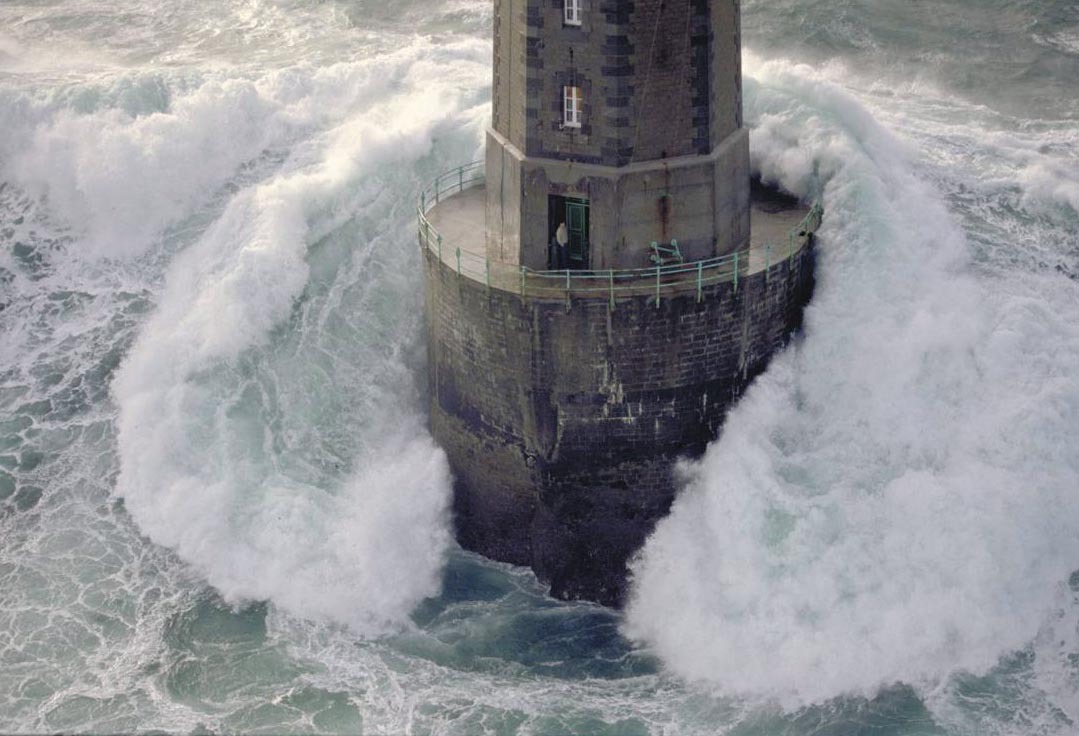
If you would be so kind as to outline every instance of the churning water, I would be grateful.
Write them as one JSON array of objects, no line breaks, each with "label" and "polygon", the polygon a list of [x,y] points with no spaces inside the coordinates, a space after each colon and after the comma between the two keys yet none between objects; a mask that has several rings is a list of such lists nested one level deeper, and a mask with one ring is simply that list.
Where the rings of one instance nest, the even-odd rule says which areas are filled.
[{"label": "churning water", "polygon": [[0,731],[319,731],[434,734],[1070,734],[1079,732],[1079,418],[1079,7],[1071,0],[746,0],[746,102],[754,165],[765,179],[825,202],[817,291],[802,336],[751,389],[703,460],[684,467],[685,491],[634,564],[635,590],[626,614],[548,600],[529,574],[456,551],[448,531],[449,468],[423,427],[422,287],[411,200],[432,175],[478,157],[489,112],[490,3],[485,0],[392,4],[354,0],[9,0],[0,17]]}]

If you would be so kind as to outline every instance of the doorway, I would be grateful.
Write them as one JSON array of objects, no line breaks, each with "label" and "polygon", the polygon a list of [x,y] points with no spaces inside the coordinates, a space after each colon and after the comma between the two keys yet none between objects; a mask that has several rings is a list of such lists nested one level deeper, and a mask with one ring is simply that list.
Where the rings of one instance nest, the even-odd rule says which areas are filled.
[{"label": "doorway", "polygon": [[[586,199],[549,195],[548,268],[552,270],[587,270],[590,265],[589,222],[589,203]],[[566,227],[565,237],[566,241],[564,248],[559,246],[558,229],[564,223]]]}]

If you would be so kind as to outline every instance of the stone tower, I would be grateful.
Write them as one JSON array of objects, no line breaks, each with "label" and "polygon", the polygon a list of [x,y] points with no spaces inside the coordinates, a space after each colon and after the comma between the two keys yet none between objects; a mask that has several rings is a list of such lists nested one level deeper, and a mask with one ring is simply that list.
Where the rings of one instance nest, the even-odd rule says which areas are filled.
[{"label": "stone tower", "polygon": [[[494,0],[494,106],[486,156],[488,256],[538,270],[567,264],[570,268],[613,269],[641,267],[641,245],[677,239],[684,259],[696,261],[747,247],[750,235],[748,132],[742,127],[739,0]],[[569,225],[571,245],[564,264],[553,264],[547,248],[562,221]]]},{"label": "stone tower", "polygon": [[730,405],[798,325],[812,288],[813,236],[821,212],[780,197],[751,198],[747,131],[742,127],[739,0],[494,0],[494,102],[485,160],[441,175],[421,197],[418,225],[425,266],[431,432],[447,453],[455,479],[453,515],[461,546],[492,558],[532,567],[557,596],[619,604],[626,591],[627,561],[670,507],[678,486],[672,469],[679,458],[698,456],[715,436]]}]

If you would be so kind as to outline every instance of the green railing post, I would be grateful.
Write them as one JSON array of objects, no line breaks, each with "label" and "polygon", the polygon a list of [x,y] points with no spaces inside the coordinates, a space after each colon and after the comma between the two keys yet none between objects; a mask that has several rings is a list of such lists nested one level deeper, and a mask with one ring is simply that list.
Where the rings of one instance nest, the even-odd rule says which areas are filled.
[{"label": "green railing post", "polygon": [[490,263],[489,258],[485,258],[485,284],[488,291],[490,288]]},{"label": "green railing post", "polygon": [[458,277],[462,276],[461,275],[461,250],[459,246],[456,249],[457,273]]},{"label": "green railing post", "polygon": [[738,262],[739,260],[737,251],[735,251],[733,261],[733,272],[734,270],[733,289],[736,294],[738,287],[738,276],[739,266]]},{"label": "green railing post", "polygon": [[698,261],[697,268],[697,303],[701,302],[703,297],[702,292],[703,261]]},{"label": "green railing post", "polygon": [[426,191],[421,191],[421,213],[426,213]]},{"label": "green railing post", "polygon": [[660,303],[660,290],[661,284],[660,279],[661,267],[657,264],[656,271],[656,308],[659,309]]},{"label": "green railing post", "polygon": [[[438,258],[441,264],[443,259],[442,246],[442,237],[441,233],[437,233]],[[429,241],[429,234],[428,239]]]},{"label": "green railing post", "polygon": [[439,194],[440,196],[439,188],[439,184],[441,177],[436,177],[433,187],[434,190],[435,204],[437,206],[439,202]]},{"label": "green railing post", "polygon": [[609,272],[609,308],[612,312],[615,307],[614,287],[613,272],[613,268]]}]

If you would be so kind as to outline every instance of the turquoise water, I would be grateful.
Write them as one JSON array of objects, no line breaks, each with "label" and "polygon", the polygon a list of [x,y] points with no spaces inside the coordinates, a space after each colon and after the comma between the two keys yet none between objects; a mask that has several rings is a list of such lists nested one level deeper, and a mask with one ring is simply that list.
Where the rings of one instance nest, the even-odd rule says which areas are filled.
[{"label": "turquoise water", "polygon": [[745,2],[746,110],[755,169],[767,180],[826,203],[817,293],[802,336],[754,386],[703,459],[689,468],[678,504],[636,561],[634,597],[626,614],[549,600],[528,572],[487,562],[454,548],[448,533],[448,467],[424,429],[424,361],[412,198],[434,174],[478,157],[490,106],[490,4],[471,0],[405,5],[332,1],[73,0],[0,6],[0,539],[0,732],[339,732],[435,734],[1070,734],[1079,731],[1079,533],[1079,12],[1073,2]]}]

